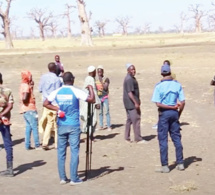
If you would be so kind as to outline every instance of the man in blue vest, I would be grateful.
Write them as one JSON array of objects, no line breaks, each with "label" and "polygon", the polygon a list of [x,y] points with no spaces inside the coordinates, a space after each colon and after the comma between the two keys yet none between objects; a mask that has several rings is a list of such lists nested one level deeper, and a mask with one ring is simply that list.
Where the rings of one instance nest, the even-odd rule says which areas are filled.
[{"label": "man in blue vest", "polygon": [[[79,157],[80,139],[81,129],[80,131],[79,108],[79,99],[87,102],[94,103],[95,101],[95,96],[93,90],[93,88],[90,84],[86,87],[89,91],[89,95],[85,92],[73,86],[75,76],[70,72],[66,72],[63,76],[64,85],[60,88],[52,92],[45,101],[43,105],[47,108],[58,112],[58,122],[57,120],[58,128],[58,168],[60,179],[60,184],[66,184],[68,181],[65,171],[66,150],[67,146],[67,142],[69,142],[71,151],[70,170],[70,184],[73,185],[81,184],[82,182],[77,173],[78,171]],[[57,107],[51,104],[54,100],[57,104]]]},{"label": "man in blue vest", "polygon": [[181,84],[169,77],[171,74],[170,66],[165,64],[161,68],[161,74],[163,77],[162,81],[157,84],[154,90],[152,101],[156,103],[156,105],[159,109],[158,133],[158,137],[160,150],[160,158],[162,167],[159,172],[167,173],[171,171],[168,166],[168,131],[170,135],[175,147],[176,151],[176,161],[178,170],[184,170],[183,151],[183,147],[181,141],[180,126],[178,120],[184,108],[185,104],[185,100],[183,90]]}]

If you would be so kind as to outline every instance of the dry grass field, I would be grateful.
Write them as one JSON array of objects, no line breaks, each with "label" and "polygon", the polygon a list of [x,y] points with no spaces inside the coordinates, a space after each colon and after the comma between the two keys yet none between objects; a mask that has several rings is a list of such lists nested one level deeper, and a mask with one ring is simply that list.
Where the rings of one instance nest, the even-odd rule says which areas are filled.
[{"label": "dry grass field", "polygon": [[[18,194],[28,195],[67,194],[111,195],[126,194],[130,195],[137,194],[152,195],[187,194],[194,195],[215,194],[215,157],[214,153],[215,143],[215,110],[213,100],[213,87],[209,84],[215,73],[215,43],[215,34],[208,34],[173,35],[169,34],[163,35],[154,35],[119,37],[93,38],[95,47],[79,47],[79,38],[70,40],[66,39],[48,40],[44,42],[37,40],[20,40],[14,41],[15,49],[11,50],[4,50],[4,42],[0,42],[0,71],[3,75],[4,83],[13,90],[15,102],[12,114],[12,130],[14,145],[14,167],[16,175],[14,178],[0,178],[0,184],[1,194],[7,195]],[[38,91],[38,87],[40,76],[48,71],[47,64],[53,60],[56,54],[60,55],[66,71],[71,71],[76,76],[75,85],[81,88],[89,65],[103,65],[105,69],[105,75],[110,78],[110,110],[113,127],[113,132],[101,131],[96,131],[96,140],[93,144],[91,179],[78,186],[60,186],[58,176],[56,150],[44,151],[25,151],[24,146],[24,134],[25,130],[24,120],[19,113],[19,98],[18,93],[20,82],[20,71],[26,68],[32,72],[35,83],[35,92],[39,117],[42,109],[41,95]],[[186,99],[186,105],[180,121],[182,125],[182,142],[184,147],[185,171],[180,172],[175,169],[175,153],[173,145],[169,140],[169,163],[171,167],[171,172],[167,174],[156,173],[155,169],[160,166],[157,133],[151,128],[157,121],[157,107],[151,102],[151,98],[155,84],[161,79],[160,68],[164,59],[169,59],[172,63],[172,70],[176,75],[177,79],[183,86]],[[148,144],[140,145],[133,143],[129,144],[124,142],[124,126],[126,117],[122,99],[122,85],[126,72],[125,65],[129,62],[133,63],[136,67],[137,72],[136,76],[140,87],[142,106],[141,131],[144,138],[148,140]],[[79,173],[83,179],[85,167],[85,143],[81,142]],[[0,171],[5,169],[5,152],[3,149],[0,153]],[[69,174],[69,150],[66,167]],[[82,138],[87,137],[82,134]]]}]

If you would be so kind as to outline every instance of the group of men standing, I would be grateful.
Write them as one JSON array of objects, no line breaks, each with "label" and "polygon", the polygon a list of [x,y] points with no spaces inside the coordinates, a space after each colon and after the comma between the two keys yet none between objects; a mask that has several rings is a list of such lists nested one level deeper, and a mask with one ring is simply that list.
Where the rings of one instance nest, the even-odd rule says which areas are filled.
[{"label": "group of men standing", "polygon": [[[70,184],[74,185],[82,183],[82,181],[77,174],[79,161],[80,133],[81,135],[80,122],[80,117],[83,121],[84,125],[82,131],[86,132],[87,116],[87,102],[93,103],[93,129],[90,131],[95,131],[97,119],[96,111],[99,109],[99,121],[100,129],[104,129],[103,116],[103,110],[105,107],[106,115],[107,130],[112,130],[109,109],[109,89],[110,79],[104,77],[104,68],[100,65],[97,69],[93,66],[87,67],[88,75],[85,79],[83,91],[73,86],[76,77],[70,72],[64,72],[63,66],[60,62],[60,56],[55,56],[56,63],[51,62],[48,65],[49,72],[41,77],[39,86],[39,90],[42,94],[44,107],[42,116],[39,123],[39,132],[44,132],[42,147],[45,151],[49,149],[48,143],[53,129],[55,133],[55,148],[57,148],[58,158],[58,168],[60,180],[60,184],[65,184],[69,181],[66,175],[65,168],[66,150],[67,142],[69,142],[71,151],[70,172]],[[161,68],[161,74],[163,78],[156,86],[153,94],[152,101],[156,103],[159,112],[158,133],[158,137],[160,150],[161,168],[160,172],[166,173],[170,171],[168,165],[168,131],[176,148],[176,161],[178,170],[184,170],[183,153],[183,148],[181,142],[181,138],[179,120],[180,115],[183,110],[185,103],[185,99],[181,85],[171,77],[170,65],[164,64]],[[130,132],[132,124],[134,131],[134,141],[137,143],[148,143],[141,137],[140,123],[141,117],[139,85],[135,77],[136,71],[134,64],[126,64],[127,74],[124,80],[123,87],[123,101],[127,116],[125,128],[125,141],[131,142]],[[34,83],[32,78],[32,74],[28,71],[22,71],[21,75],[22,81],[20,88],[20,111],[23,115],[26,123],[25,140],[25,146],[26,150],[33,149],[30,142],[31,131],[32,132],[35,144],[35,149],[41,149],[39,140],[38,129],[38,118],[35,100],[33,92]],[[10,89],[2,87],[2,76],[0,73],[0,89],[5,93],[0,93],[0,127],[7,155],[7,170],[0,173],[3,176],[13,176],[13,151],[10,130],[10,111],[13,106],[13,97]],[[96,80],[96,72],[99,76]],[[79,100],[82,101],[79,107]],[[59,76],[63,77],[60,80]]]},{"label": "group of men standing", "polygon": [[[170,63],[164,63],[161,68],[161,74],[163,77],[159,83],[155,87],[154,92],[152,98],[152,102],[154,102],[158,108],[158,115],[159,119],[157,133],[158,131],[158,137],[160,152],[161,169],[157,170],[160,172],[165,173],[171,172],[168,166],[168,132],[174,144],[176,153],[176,168],[179,170],[184,170],[183,147],[181,141],[181,136],[180,129],[179,118],[183,110],[185,105],[185,101],[184,94],[181,84],[175,80],[171,74]],[[130,127],[133,123],[134,135],[134,141],[137,143],[148,143],[141,137],[140,128],[140,123],[141,115],[140,106],[141,102],[140,99],[139,86],[137,81],[135,77],[136,71],[134,64],[126,64],[127,74],[124,80],[123,89],[123,101],[127,116],[125,131],[125,139],[127,142],[131,142],[130,133]]]}]

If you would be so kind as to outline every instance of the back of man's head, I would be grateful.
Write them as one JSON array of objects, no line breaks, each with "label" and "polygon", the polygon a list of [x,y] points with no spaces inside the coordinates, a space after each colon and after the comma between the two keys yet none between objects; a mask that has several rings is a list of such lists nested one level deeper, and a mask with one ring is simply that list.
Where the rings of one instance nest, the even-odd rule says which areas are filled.
[{"label": "back of man's head", "polygon": [[48,65],[48,68],[50,72],[56,72],[56,66],[54,62],[50,62]]},{"label": "back of man's head", "polygon": [[65,84],[73,84],[75,76],[74,78],[74,75],[70,72],[65,72],[63,76],[63,80]]}]

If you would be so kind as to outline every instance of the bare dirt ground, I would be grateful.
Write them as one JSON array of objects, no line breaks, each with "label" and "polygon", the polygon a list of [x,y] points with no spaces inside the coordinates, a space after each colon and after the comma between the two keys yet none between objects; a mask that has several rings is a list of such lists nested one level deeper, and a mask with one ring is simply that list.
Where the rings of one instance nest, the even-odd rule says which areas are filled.
[{"label": "bare dirt ground", "polygon": [[[13,178],[0,178],[0,186],[1,194],[7,195],[18,194],[28,195],[59,194],[92,194],[96,195],[107,194],[147,194],[145,195],[193,194],[197,195],[210,194],[215,194],[215,183],[214,176],[215,158],[214,151],[215,143],[214,139],[215,113],[213,101],[213,87],[208,84],[215,74],[214,57],[215,45],[208,43],[193,44],[152,47],[128,47],[90,48],[77,51],[73,50],[64,52],[10,55],[1,55],[0,66],[5,84],[13,90],[15,102],[12,114],[12,130],[14,146],[14,170],[17,175]],[[65,67],[66,71],[72,71],[76,77],[75,85],[81,88],[86,74],[88,65],[103,65],[105,69],[105,75],[111,79],[110,92],[110,110],[112,122],[114,128],[112,132],[105,131],[96,131],[96,141],[93,146],[91,179],[78,186],[59,185],[56,150],[44,151],[25,151],[24,146],[24,120],[19,113],[19,101],[18,90],[20,83],[20,70],[27,69],[32,72],[35,83],[34,92],[36,96],[38,110],[40,118],[42,107],[41,96],[38,91],[38,84],[41,75],[47,72],[47,63],[53,61],[55,54],[59,54]],[[151,102],[151,98],[155,84],[160,80],[160,67],[164,59],[170,59],[172,63],[172,71],[176,73],[177,79],[183,86],[186,98],[186,106],[181,118],[182,128],[182,142],[184,147],[185,171],[181,172],[175,169],[175,153],[173,145],[169,140],[169,163],[171,167],[171,172],[167,174],[156,173],[155,169],[160,165],[158,144],[156,131],[151,128],[157,121],[157,107]],[[140,145],[133,143],[129,144],[124,142],[124,126],[126,117],[122,99],[122,85],[126,72],[125,65],[128,61],[136,65],[137,73],[136,77],[140,87],[142,106],[141,131],[144,138],[148,140],[148,144]],[[85,163],[85,143],[81,142],[79,173],[84,179]],[[5,169],[5,152],[3,149],[0,153],[0,171]],[[66,167],[67,173],[69,173],[69,149]],[[82,138],[87,137],[82,134]]]}]

